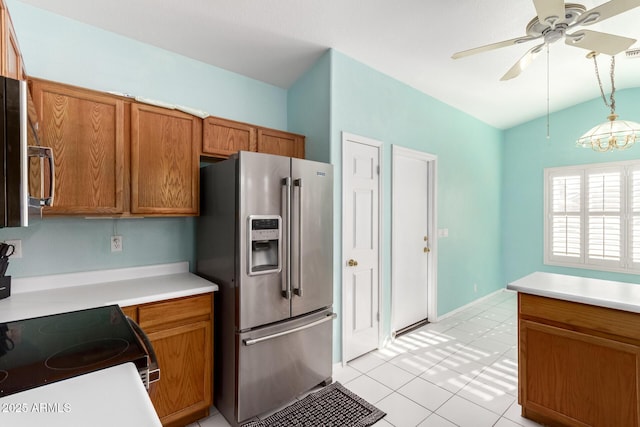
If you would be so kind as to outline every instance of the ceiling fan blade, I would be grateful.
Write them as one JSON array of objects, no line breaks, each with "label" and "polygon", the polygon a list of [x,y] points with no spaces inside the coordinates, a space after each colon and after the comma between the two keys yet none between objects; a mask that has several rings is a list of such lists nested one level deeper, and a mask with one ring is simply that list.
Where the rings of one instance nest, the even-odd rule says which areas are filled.
[{"label": "ceiling fan blade", "polygon": [[613,56],[627,49],[637,41],[635,39],[604,33],[588,30],[579,30],[579,31],[566,35],[565,42],[567,45],[579,47],[588,50]]},{"label": "ceiling fan blade", "polygon": [[526,42],[540,38],[541,36],[536,37],[529,36],[525,36],[517,38],[482,46],[467,50],[455,53],[452,56],[453,59],[458,59],[464,57],[473,55],[479,53],[497,49]]},{"label": "ceiling fan blade", "polygon": [[500,80],[503,81],[509,80],[518,76],[533,61],[542,50],[545,45],[544,43],[534,47],[527,52],[523,57],[510,68]]},{"label": "ceiling fan blade", "polygon": [[577,23],[581,25],[590,25],[604,20],[632,9],[636,7],[640,6],[640,0],[611,0],[608,2],[600,5],[584,12],[581,16]]},{"label": "ceiling fan blade", "polygon": [[539,22],[545,24],[545,23],[552,26],[556,22],[564,19],[565,15],[565,5],[563,0],[533,0]]}]

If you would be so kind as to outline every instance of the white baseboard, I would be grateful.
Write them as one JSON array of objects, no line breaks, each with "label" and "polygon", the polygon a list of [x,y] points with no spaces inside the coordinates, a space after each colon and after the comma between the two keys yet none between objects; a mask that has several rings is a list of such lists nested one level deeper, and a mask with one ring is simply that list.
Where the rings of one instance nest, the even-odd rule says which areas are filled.
[{"label": "white baseboard", "polygon": [[503,289],[499,289],[485,296],[471,302],[465,305],[451,311],[441,316],[439,316],[435,319],[429,319],[429,323],[436,323],[450,317],[476,305],[500,293],[505,292],[515,292],[505,288]]}]

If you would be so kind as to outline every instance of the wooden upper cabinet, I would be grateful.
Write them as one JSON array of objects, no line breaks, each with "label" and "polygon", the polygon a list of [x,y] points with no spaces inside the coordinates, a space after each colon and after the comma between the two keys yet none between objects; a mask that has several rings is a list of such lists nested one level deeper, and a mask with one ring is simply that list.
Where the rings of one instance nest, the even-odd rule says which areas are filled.
[{"label": "wooden upper cabinet", "polygon": [[131,213],[136,214],[197,215],[199,206],[199,151],[202,135],[202,119],[174,110],[170,110],[149,105],[133,103],[131,107]]},{"label": "wooden upper cabinet", "polygon": [[304,136],[276,130],[263,128],[259,128],[257,135],[257,151],[259,152],[279,155],[291,157],[304,158],[304,150],[305,138]]},{"label": "wooden upper cabinet", "polygon": [[305,136],[266,128],[261,128],[248,124],[211,116],[206,118],[203,123],[202,155],[225,158],[240,151],[250,151],[281,155],[291,157],[304,158],[304,150]]},{"label": "wooden upper cabinet", "polygon": [[0,0],[0,22],[1,30],[0,39],[0,74],[14,79],[27,80],[24,64],[15,33],[8,10],[4,1]]},{"label": "wooden upper cabinet", "polygon": [[42,145],[53,148],[55,169],[55,192],[54,207],[44,208],[45,214],[118,214],[124,211],[124,182],[125,148],[124,103],[121,99],[101,93],[50,82],[32,80],[32,95],[40,120]]},{"label": "wooden upper cabinet", "polygon": [[247,124],[219,118],[215,117],[207,117],[203,123],[203,130],[202,153],[208,155],[219,157],[227,157],[239,151],[256,151],[256,127]]}]

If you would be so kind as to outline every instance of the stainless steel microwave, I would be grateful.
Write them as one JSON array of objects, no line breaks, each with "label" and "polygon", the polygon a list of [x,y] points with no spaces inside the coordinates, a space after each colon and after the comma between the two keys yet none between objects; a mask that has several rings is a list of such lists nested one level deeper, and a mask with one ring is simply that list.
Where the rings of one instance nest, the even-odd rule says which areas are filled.
[{"label": "stainless steel microwave", "polygon": [[53,153],[51,149],[40,145],[37,130],[37,119],[34,108],[29,108],[30,97],[27,82],[0,76],[0,137],[2,144],[0,151],[0,165],[4,169],[0,181],[0,227],[23,227],[28,225],[29,215],[41,213],[42,206],[53,206],[54,190],[54,168]]}]

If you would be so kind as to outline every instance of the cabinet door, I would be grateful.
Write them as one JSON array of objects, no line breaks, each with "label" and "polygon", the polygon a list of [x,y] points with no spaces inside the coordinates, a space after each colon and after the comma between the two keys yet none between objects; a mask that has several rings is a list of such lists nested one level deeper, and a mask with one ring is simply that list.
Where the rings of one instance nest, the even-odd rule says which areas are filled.
[{"label": "cabinet door", "polygon": [[157,354],[160,371],[160,381],[150,384],[150,396],[158,415],[165,426],[201,411],[207,411],[212,401],[212,325],[210,321],[201,321],[147,334]]},{"label": "cabinet door", "polygon": [[304,148],[305,136],[284,132],[270,129],[258,128],[257,149],[258,152],[280,155],[290,157],[304,158]]},{"label": "cabinet door", "polygon": [[555,424],[578,426],[638,426],[640,417],[638,401],[638,392],[640,385],[640,346],[527,320],[520,319],[519,342],[519,401],[522,406],[524,416],[541,422],[551,421]]},{"label": "cabinet door", "polygon": [[250,125],[214,117],[207,117],[203,123],[203,131],[202,154],[225,158],[239,151],[256,151],[256,128]]},{"label": "cabinet door", "polygon": [[198,211],[199,148],[202,136],[202,119],[178,111],[140,104],[132,104],[131,109],[131,212],[143,214],[196,215]]},{"label": "cabinet door", "polygon": [[2,58],[1,69],[2,75],[15,79],[26,80],[26,75],[24,65],[11,19],[7,8],[3,0],[0,4],[0,22],[2,34],[1,35],[2,44],[1,53]]},{"label": "cabinet door", "polygon": [[55,164],[55,194],[54,207],[44,209],[44,214],[107,214],[122,213],[124,209],[124,174],[125,152],[124,117],[124,102],[119,98],[96,92],[46,81],[32,80],[32,93],[40,121],[42,145],[53,148]]}]

